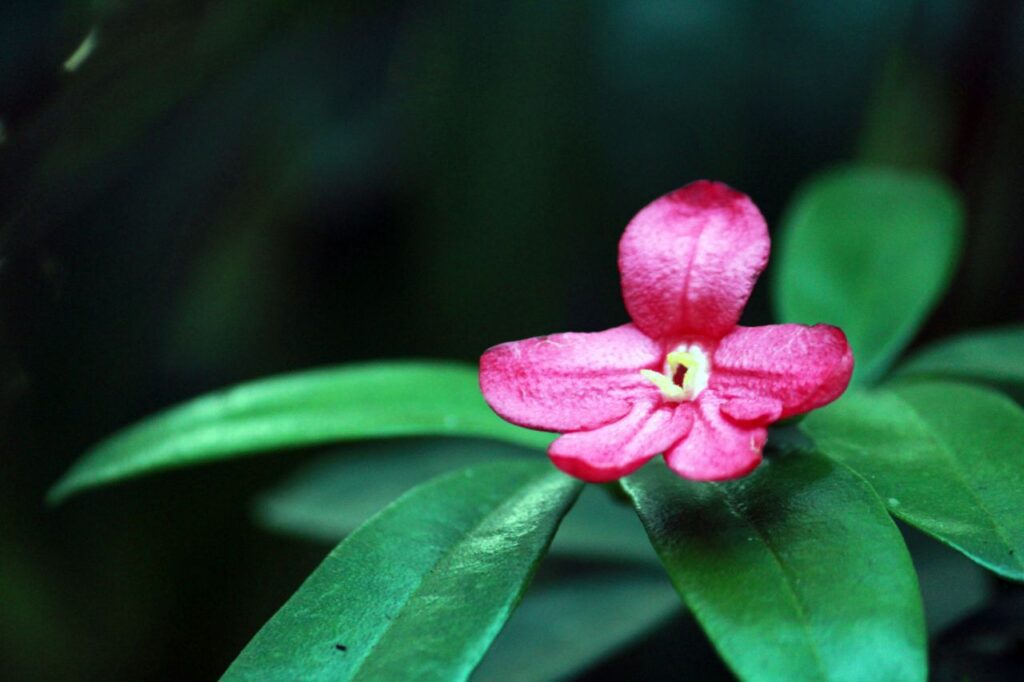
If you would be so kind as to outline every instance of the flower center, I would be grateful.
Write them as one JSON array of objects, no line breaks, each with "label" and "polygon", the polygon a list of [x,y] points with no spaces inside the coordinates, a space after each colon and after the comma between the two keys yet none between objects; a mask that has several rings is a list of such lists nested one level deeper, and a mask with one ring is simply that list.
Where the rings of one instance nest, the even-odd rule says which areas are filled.
[{"label": "flower center", "polygon": [[701,346],[694,344],[682,344],[666,356],[663,374],[647,368],[639,371],[642,375],[657,386],[666,401],[680,402],[693,400],[707,387],[711,368],[710,358]]}]

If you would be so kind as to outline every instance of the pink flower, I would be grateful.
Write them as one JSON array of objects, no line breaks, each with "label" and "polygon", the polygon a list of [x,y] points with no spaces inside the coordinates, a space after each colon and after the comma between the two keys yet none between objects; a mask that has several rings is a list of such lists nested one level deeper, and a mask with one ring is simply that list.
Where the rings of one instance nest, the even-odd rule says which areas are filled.
[{"label": "pink flower", "polygon": [[655,200],[632,219],[619,243],[619,264],[624,301],[633,323],[594,333],[563,333],[501,344],[490,349],[481,358],[480,383],[485,400],[503,418],[522,427],[563,433],[550,446],[549,455],[561,470],[590,482],[604,482],[628,475],[658,453],[663,453],[668,466],[684,478],[719,481],[746,475],[760,463],[769,424],[823,406],[843,394],[853,370],[853,357],[842,330],[831,326],[786,324],[744,328],[736,325],[756,280],[768,261],[770,242],[764,218],[747,196],[717,182],[698,181]]}]

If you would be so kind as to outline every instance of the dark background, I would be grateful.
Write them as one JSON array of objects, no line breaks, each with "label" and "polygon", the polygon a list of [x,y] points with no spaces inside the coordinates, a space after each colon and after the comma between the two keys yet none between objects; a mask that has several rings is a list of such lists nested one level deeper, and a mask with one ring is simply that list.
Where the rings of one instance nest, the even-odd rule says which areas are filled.
[{"label": "dark background", "polygon": [[[774,227],[797,185],[816,171],[853,159],[937,171],[964,193],[969,215],[967,250],[951,291],[919,340],[1024,318],[1024,191],[1024,4],[1014,1],[766,2],[762,0],[436,3],[257,0],[6,0],[0,4],[0,535],[0,679],[208,679],[216,676],[324,555],[327,548],[273,535],[252,524],[250,499],[311,455],[290,453],[176,472],[90,493],[54,510],[43,506],[45,490],[90,443],[157,409],[219,386],[283,371],[382,357],[453,357],[472,361],[492,343],[554,331],[602,329],[625,321],[615,262],[616,241],[628,219],[651,198],[700,177],[722,180],[750,194]],[[970,622],[936,639],[936,676],[963,668],[998,679],[1024,651],[1020,609],[1007,615],[1019,638],[977,654]],[[640,661],[648,677],[680,675],[663,651],[707,647],[690,623],[679,622],[592,675],[613,677]],[[767,277],[748,308],[748,323],[771,320]],[[92,30],[97,38],[94,52],[73,73],[62,65]],[[993,584],[993,609],[1017,599],[1011,588]]]}]

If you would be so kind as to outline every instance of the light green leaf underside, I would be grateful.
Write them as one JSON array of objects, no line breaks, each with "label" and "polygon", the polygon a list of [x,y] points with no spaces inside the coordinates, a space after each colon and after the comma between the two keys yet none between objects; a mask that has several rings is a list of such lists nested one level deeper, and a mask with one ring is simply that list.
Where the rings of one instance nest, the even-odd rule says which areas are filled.
[{"label": "light green leaf underside", "polygon": [[48,497],[53,503],[81,490],[164,469],[202,463],[254,453],[354,439],[425,435],[477,436],[493,438],[531,446],[546,447],[553,436],[512,426],[494,415],[480,396],[476,368],[456,363],[407,361],[363,364],[301,372],[247,383],[198,398],[157,414],[119,432],[90,449],[52,489]]},{"label": "light green leaf underside", "polygon": [[986,389],[947,382],[908,382],[864,393],[850,393],[835,404],[809,415],[801,425],[815,442],[819,451],[855,469],[869,481],[895,516],[954,547],[981,564],[1005,577],[1024,581],[1024,487],[1024,411],[1005,396]]},{"label": "light green leaf underside", "polygon": [[660,464],[647,466],[624,483],[675,586],[729,666],[744,680],[924,680],[926,672],[924,625],[917,582],[907,550],[896,527],[871,489],[851,471],[818,455],[807,453],[766,460],[752,475],[735,482],[719,484],[687,481],[676,477]]},{"label": "light green leaf underside", "polygon": [[553,583],[532,586],[473,676],[474,680],[512,682],[548,682],[567,678],[606,658],[651,630],[681,608],[679,601],[670,583],[660,571],[643,570],[633,565],[619,569],[585,573],[578,571]]},{"label": "light green leaf underside", "polygon": [[[499,457],[517,457],[547,460],[544,454],[510,445],[466,439],[420,440],[356,444],[303,468],[258,500],[255,512],[262,524],[275,530],[335,544],[375,513],[409,489],[438,475]],[[600,487],[588,486],[562,525],[551,549],[552,553],[568,556],[657,562],[636,515],[629,506],[615,501]]]},{"label": "light green leaf underside", "polygon": [[559,524],[583,486],[544,462],[505,461],[484,464],[438,478],[414,489],[358,529],[336,548],[245,648],[224,676],[225,680],[455,680],[468,678],[516,605]]},{"label": "light green leaf underside", "polygon": [[871,382],[883,374],[910,340],[946,288],[959,254],[964,211],[956,194],[945,182],[934,176],[869,166],[850,166],[821,175],[802,188],[786,214],[777,260],[775,302],[781,320],[808,324],[827,323],[841,327],[847,335],[856,359],[854,382]]},{"label": "light green leaf underside", "polygon": [[1011,384],[1024,385],[1024,326],[1012,326],[963,334],[937,342],[913,354],[897,371],[898,376],[916,376],[938,378],[976,380],[986,381],[1001,385]]}]

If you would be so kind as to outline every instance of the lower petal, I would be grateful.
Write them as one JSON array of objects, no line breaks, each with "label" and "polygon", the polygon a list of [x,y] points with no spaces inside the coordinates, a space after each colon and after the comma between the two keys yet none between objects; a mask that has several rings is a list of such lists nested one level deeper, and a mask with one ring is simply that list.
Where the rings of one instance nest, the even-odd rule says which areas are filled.
[{"label": "lower petal", "polygon": [[681,438],[685,437],[693,421],[692,409],[689,405],[671,406],[649,402],[635,404],[629,414],[620,420],[594,430],[573,432],[561,436],[550,446],[549,454],[555,465],[572,476],[594,483],[616,480],[633,472],[655,455],[664,451]]},{"label": "lower petal", "polygon": [[767,437],[767,430],[761,426],[744,426],[723,418],[720,412],[721,404],[716,398],[709,397],[698,401],[694,422],[688,436],[665,454],[665,459],[668,466],[682,477],[693,480],[713,481],[739,478],[751,472],[762,461],[762,450]]},{"label": "lower petal", "polygon": [[778,420],[783,410],[783,404],[779,400],[769,397],[752,397],[750,398],[735,398],[724,401],[721,406],[721,412],[727,419],[741,426],[765,426]]}]

